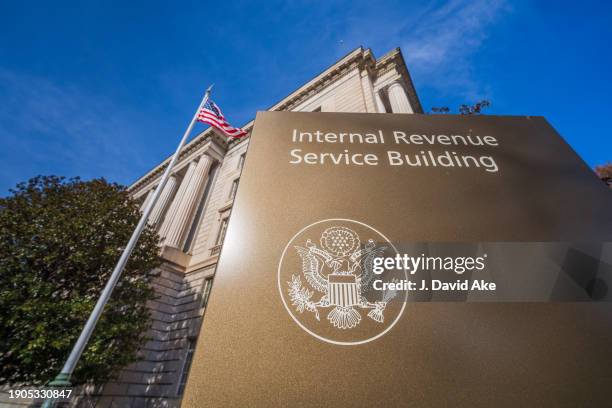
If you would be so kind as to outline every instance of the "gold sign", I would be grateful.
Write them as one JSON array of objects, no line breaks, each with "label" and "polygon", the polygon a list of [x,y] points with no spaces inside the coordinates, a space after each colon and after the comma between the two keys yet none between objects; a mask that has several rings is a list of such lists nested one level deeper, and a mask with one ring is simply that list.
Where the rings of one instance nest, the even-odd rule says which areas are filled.
[{"label": "gold sign", "polygon": [[[486,274],[490,264],[510,277],[514,269],[500,260],[513,256],[509,248],[499,244],[506,258],[497,258],[495,253],[484,254],[478,243],[580,242],[597,243],[612,241],[612,193],[542,117],[260,112],[257,117],[183,402],[184,407],[217,406],[386,406],[562,406],[607,405],[612,398],[609,368],[612,361],[612,314],[609,303],[583,302],[502,303],[406,302],[412,266],[430,274],[439,258],[408,249],[411,243],[461,243],[474,253],[441,255],[440,260],[450,259],[446,274]],[[467,286],[457,276],[445,283],[428,274],[433,285],[426,290],[477,290],[485,298],[504,291],[503,280],[496,285],[484,278]],[[536,268],[524,248],[522,266],[529,269],[525,276],[536,280],[546,268],[546,258]],[[599,273],[606,273],[610,259],[596,257]]]}]

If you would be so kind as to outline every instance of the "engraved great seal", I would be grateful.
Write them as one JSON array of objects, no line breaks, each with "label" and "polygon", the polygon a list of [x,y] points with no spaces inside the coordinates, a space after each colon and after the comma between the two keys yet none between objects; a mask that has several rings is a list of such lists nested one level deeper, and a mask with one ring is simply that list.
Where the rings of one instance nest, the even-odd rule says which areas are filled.
[{"label": "engraved great seal", "polygon": [[355,345],[367,343],[384,335],[398,322],[406,306],[406,294],[396,291],[378,291],[373,289],[373,283],[376,279],[389,282],[407,278],[406,271],[392,271],[377,275],[372,271],[375,257],[388,257],[397,255],[396,247],[380,232],[371,226],[360,221],[339,218],[321,220],[304,227],[291,238],[282,252],[278,267],[278,288],[284,307],[296,324],[305,331],[320,340],[336,345]]}]

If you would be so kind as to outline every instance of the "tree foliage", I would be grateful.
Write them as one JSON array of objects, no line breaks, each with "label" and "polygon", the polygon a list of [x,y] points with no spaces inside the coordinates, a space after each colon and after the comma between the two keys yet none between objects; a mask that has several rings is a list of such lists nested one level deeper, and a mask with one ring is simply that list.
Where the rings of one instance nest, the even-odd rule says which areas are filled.
[{"label": "tree foliage", "polygon": [[444,106],[440,107],[432,107],[431,109],[432,113],[441,114],[447,114],[450,112],[450,108],[446,107],[447,106]]},{"label": "tree foliage", "polygon": [[489,107],[491,103],[487,100],[482,100],[472,105],[462,104],[459,108],[459,110],[460,114],[465,115],[477,115],[481,114],[484,109]]},{"label": "tree foliage", "polygon": [[[458,110],[461,115],[478,115],[482,114],[483,110],[489,107],[492,103],[488,100],[482,100],[472,105],[464,104],[459,106]],[[438,114],[447,114],[451,111],[447,106],[440,107],[431,107],[431,113]]]},{"label": "tree foliage", "polygon": [[[53,176],[39,176],[17,186],[8,198],[0,198],[0,383],[42,384],[53,378],[60,370],[111,273],[140,216],[138,205],[129,198],[125,188],[99,179],[85,182],[78,179],[66,179]],[[115,376],[120,368],[137,359],[137,350],[146,340],[146,331],[151,324],[146,302],[154,297],[149,283],[150,271],[159,265],[157,234],[149,227],[143,233],[80,361],[73,378],[74,383],[89,381],[101,383]]]},{"label": "tree foliage", "polygon": [[608,186],[612,188],[612,163],[605,163],[607,164],[597,166],[595,167],[595,171],[602,181],[604,181]]}]

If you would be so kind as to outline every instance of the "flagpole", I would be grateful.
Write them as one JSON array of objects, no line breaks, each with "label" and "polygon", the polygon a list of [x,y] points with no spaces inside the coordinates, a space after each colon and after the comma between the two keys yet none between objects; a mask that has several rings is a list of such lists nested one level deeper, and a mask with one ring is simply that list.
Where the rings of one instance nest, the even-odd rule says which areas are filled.
[{"label": "flagpole", "polygon": [[[74,346],[61,371],[49,385],[57,387],[67,387],[71,386],[70,380],[76,366],[112,293],[142,232],[146,225],[150,214],[170,176],[171,172],[179,157],[180,153],[186,142],[192,130],[201,109],[205,104],[209,98],[213,85],[207,89],[176,150],[162,176],[161,180],[154,193],[152,198],[144,209],[138,224],[114,269],[109,280],[104,288],[77,341]],[[50,400],[46,400],[44,407],[51,407]]]}]

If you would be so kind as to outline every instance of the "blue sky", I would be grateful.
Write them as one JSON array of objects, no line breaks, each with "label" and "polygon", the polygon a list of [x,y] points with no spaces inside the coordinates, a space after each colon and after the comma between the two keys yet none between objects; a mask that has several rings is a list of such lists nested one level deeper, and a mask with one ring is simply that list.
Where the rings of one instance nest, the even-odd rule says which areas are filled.
[{"label": "blue sky", "polygon": [[492,100],[491,114],[544,115],[590,165],[612,161],[611,80],[612,6],[606,2],[472,0],[365,2],[354,1],[228,2],[114,2],[110,1],[54,2],[21,2],[0,0],[0,195],[4,195],[10,187],[37,174],[100,177],[128,185],[172,152],[207,84],[215,82],[215,99],[233,124],[241,125],[253,118],[256,111],[267,108],[357,46],[371,47],[377,57],[396,47],[401,47],[425,110],[435,106],[455,107],[485,98]]}]

